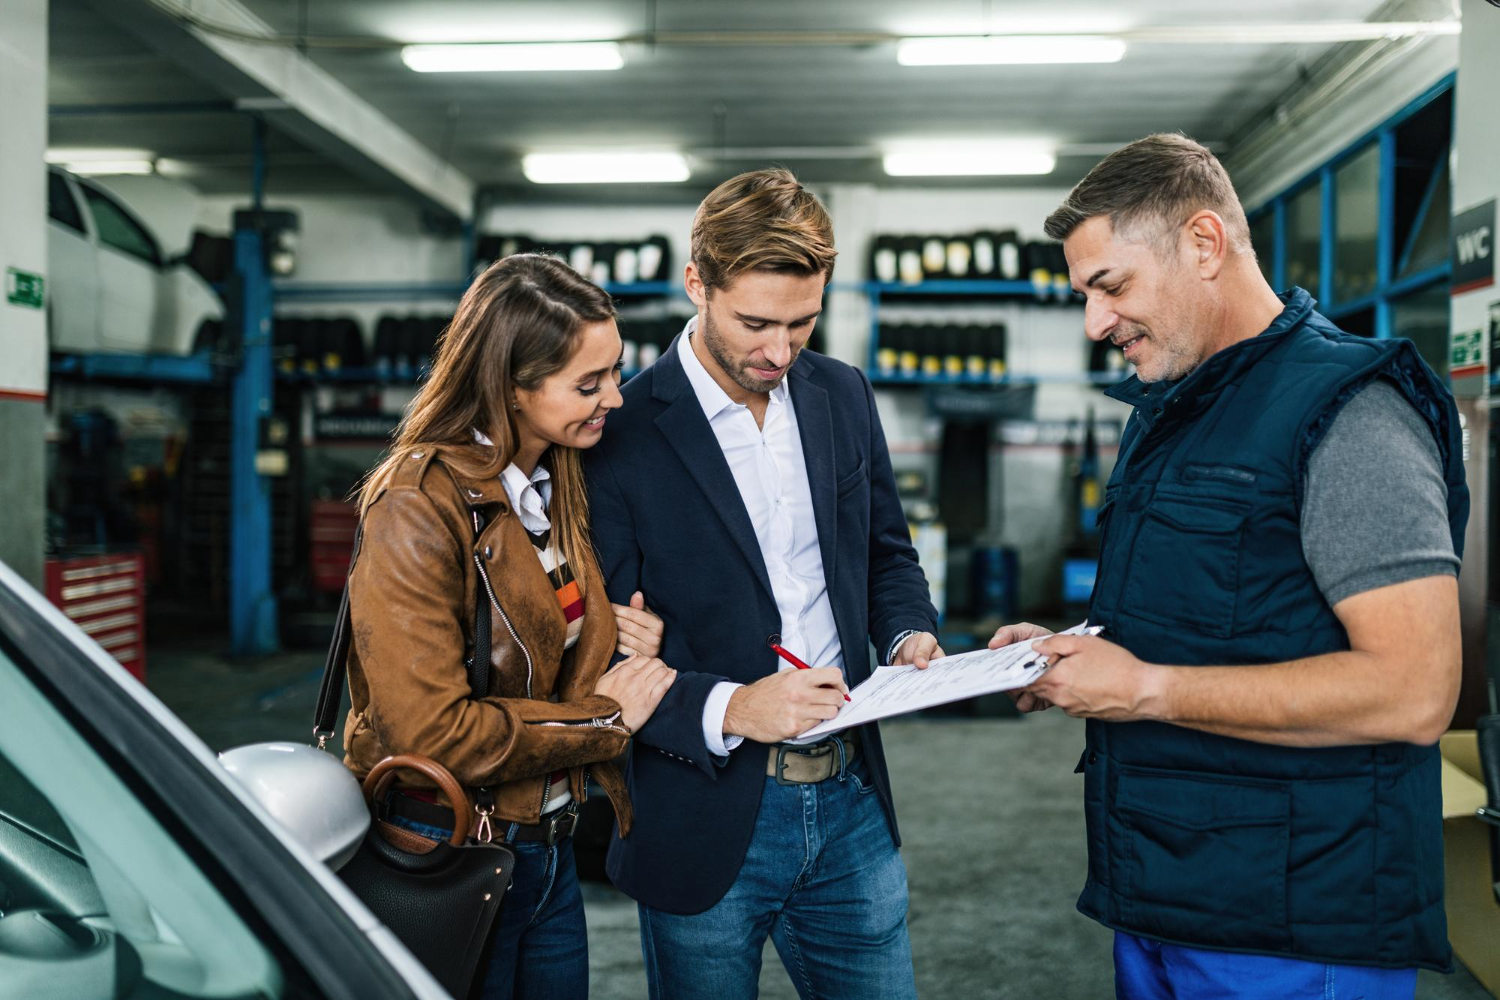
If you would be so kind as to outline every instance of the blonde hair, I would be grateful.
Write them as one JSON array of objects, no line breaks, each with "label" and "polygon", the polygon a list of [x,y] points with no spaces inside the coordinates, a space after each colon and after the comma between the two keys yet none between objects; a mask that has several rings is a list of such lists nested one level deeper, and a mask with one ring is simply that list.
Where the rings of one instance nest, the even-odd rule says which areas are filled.
[{"label": "blonde hair", "polygon": [[690,256],[707,289],[727,287],[738,275],[756,270],[831,278],[836,256],[831,219],[823,205],[784,168],[771,168],[738,175],[715,188],[698,207],[691,231]]},{"label": "blonde hair", "polygon": [[[576,350],[579,334],[587,324],[614,319],[615,311],[610,296],[557,259],[535,254],[518,254],[497,261],[481,273],[465,293],[451,323],[440,339],[431,374],[415,396],[398,428],[389,455],[365,478],[358,495],[361,516],[406,456],[434,445],[474,445],[476,429],[494,443],[481,462],[473,463],[450,451],[442,460],[455,472],[473,480],[496,477],[511,463],[520,439],[513,407],[515,389],[537,390],[545,379],[563,368]],[[549,512],[559,550],[580,580],[597,566],[589,537],[587,496],[579,451],[553,444],[542,458],[554,484]]]}]

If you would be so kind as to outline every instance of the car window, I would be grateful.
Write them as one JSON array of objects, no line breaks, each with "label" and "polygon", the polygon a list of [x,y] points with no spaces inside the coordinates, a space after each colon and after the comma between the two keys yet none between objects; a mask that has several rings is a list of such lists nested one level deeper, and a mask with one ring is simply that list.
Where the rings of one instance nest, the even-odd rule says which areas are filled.
[{"label": "car window", "polygon": [[66,180],[61,174],[48,171],[49,218],[81,233],[85,232],[84,220]]},{"label": "car window", "polygon": [[205,872],[106,762],[0,650],[0,995],[92,998],[290,998],[308,994],[301,973],[287,974],[272,947],[262,941]]},{"label": "car window", "polygon": [[116,203],[102,192],[89,186],[81,186],[94,219],[101,243],[132,255],[154,265],[160,265],[160,254],[154,238]]}]

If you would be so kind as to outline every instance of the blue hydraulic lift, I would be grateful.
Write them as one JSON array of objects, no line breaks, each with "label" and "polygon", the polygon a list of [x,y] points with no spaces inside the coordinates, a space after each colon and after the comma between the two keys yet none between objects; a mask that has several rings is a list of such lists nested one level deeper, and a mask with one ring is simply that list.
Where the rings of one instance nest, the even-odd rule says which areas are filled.
[{"label": "blue hydraulic lift", "polygon": [[[272,348],[273,298],[261,231],[253,226],[234,232],[234,266],[238,279],[238,317],[241,334],[241,360],[232,380],[231,421],[230,589],[231,652],[236,655],[265,655],[278,650],[277,604],[271,581],[271,484],[256,462],[263,445],[263,431],[272,416],[273,370]],[[252,208],[257,215],[264,208],[265,150],[265,122],[257,116],[254,120]]]}]

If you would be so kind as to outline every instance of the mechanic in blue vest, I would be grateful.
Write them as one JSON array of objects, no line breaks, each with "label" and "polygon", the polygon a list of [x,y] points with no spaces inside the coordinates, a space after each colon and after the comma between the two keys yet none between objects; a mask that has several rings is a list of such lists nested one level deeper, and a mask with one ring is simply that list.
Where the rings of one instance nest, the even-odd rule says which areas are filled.
[{"label": "mechanic in blue vest", "polygon": [[[1444,910],[1438,740],[1455,710],[1461,671],[1457,573],[1468,509],[1457,412],[1451,394],[1407,341],[1366,339],[1341,333],[1299,287],[1278,296],[1265,282],[1252,250],[1245,215],[1224,168],[1206,148],[1180,135],[1153,135],[1103,159],[1046,221],[1047,234],[1063,241],[1074,287],[1086,296],[1086,336],[1120,345],[1136,373],[1109,393],[1133,406],[1101,513],[1102,553],[1089,615],[1102,637],[1059,636],[1037,643],[1053,667],[1016,700],[1023,710],[1059,709],[1089,720],[1082,760],[1089,868],[1079,911],[1114,929],[1117,992],[1120,997],[1411,998],[1418,968],[1450,969]],[[998,630],[991,647],[1046,634],[1023,623]]]}]

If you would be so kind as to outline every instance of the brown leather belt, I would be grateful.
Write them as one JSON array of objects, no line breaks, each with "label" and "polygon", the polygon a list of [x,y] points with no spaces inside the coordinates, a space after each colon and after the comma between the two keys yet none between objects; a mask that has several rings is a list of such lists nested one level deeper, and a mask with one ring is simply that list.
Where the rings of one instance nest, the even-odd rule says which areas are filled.
[{"label": "brown leather belt", "polygon": [[847,730],[830,737],[825,741],[808,745],[775,744],[769,747],[767,776],[776,778],[778,784],[801,784],[818,783],[836,775],[855,760],[860,750],[860,743],[857,731]]},{"label": "brown leather belt", "polygon": [[[574,832],[578,818],[578,806],[576,800],[543,816],[538,824],[519,825],[513,837],[501,837],[502,832],[508,834],[511,824],[503,820],[495,821],[496,839],[508,842],[535,841],[551,846]],[[383,811],[384,817],[399,816],[451,833],[454,826],[454,816],[450,809],[394,791],[388,797]]]}]

